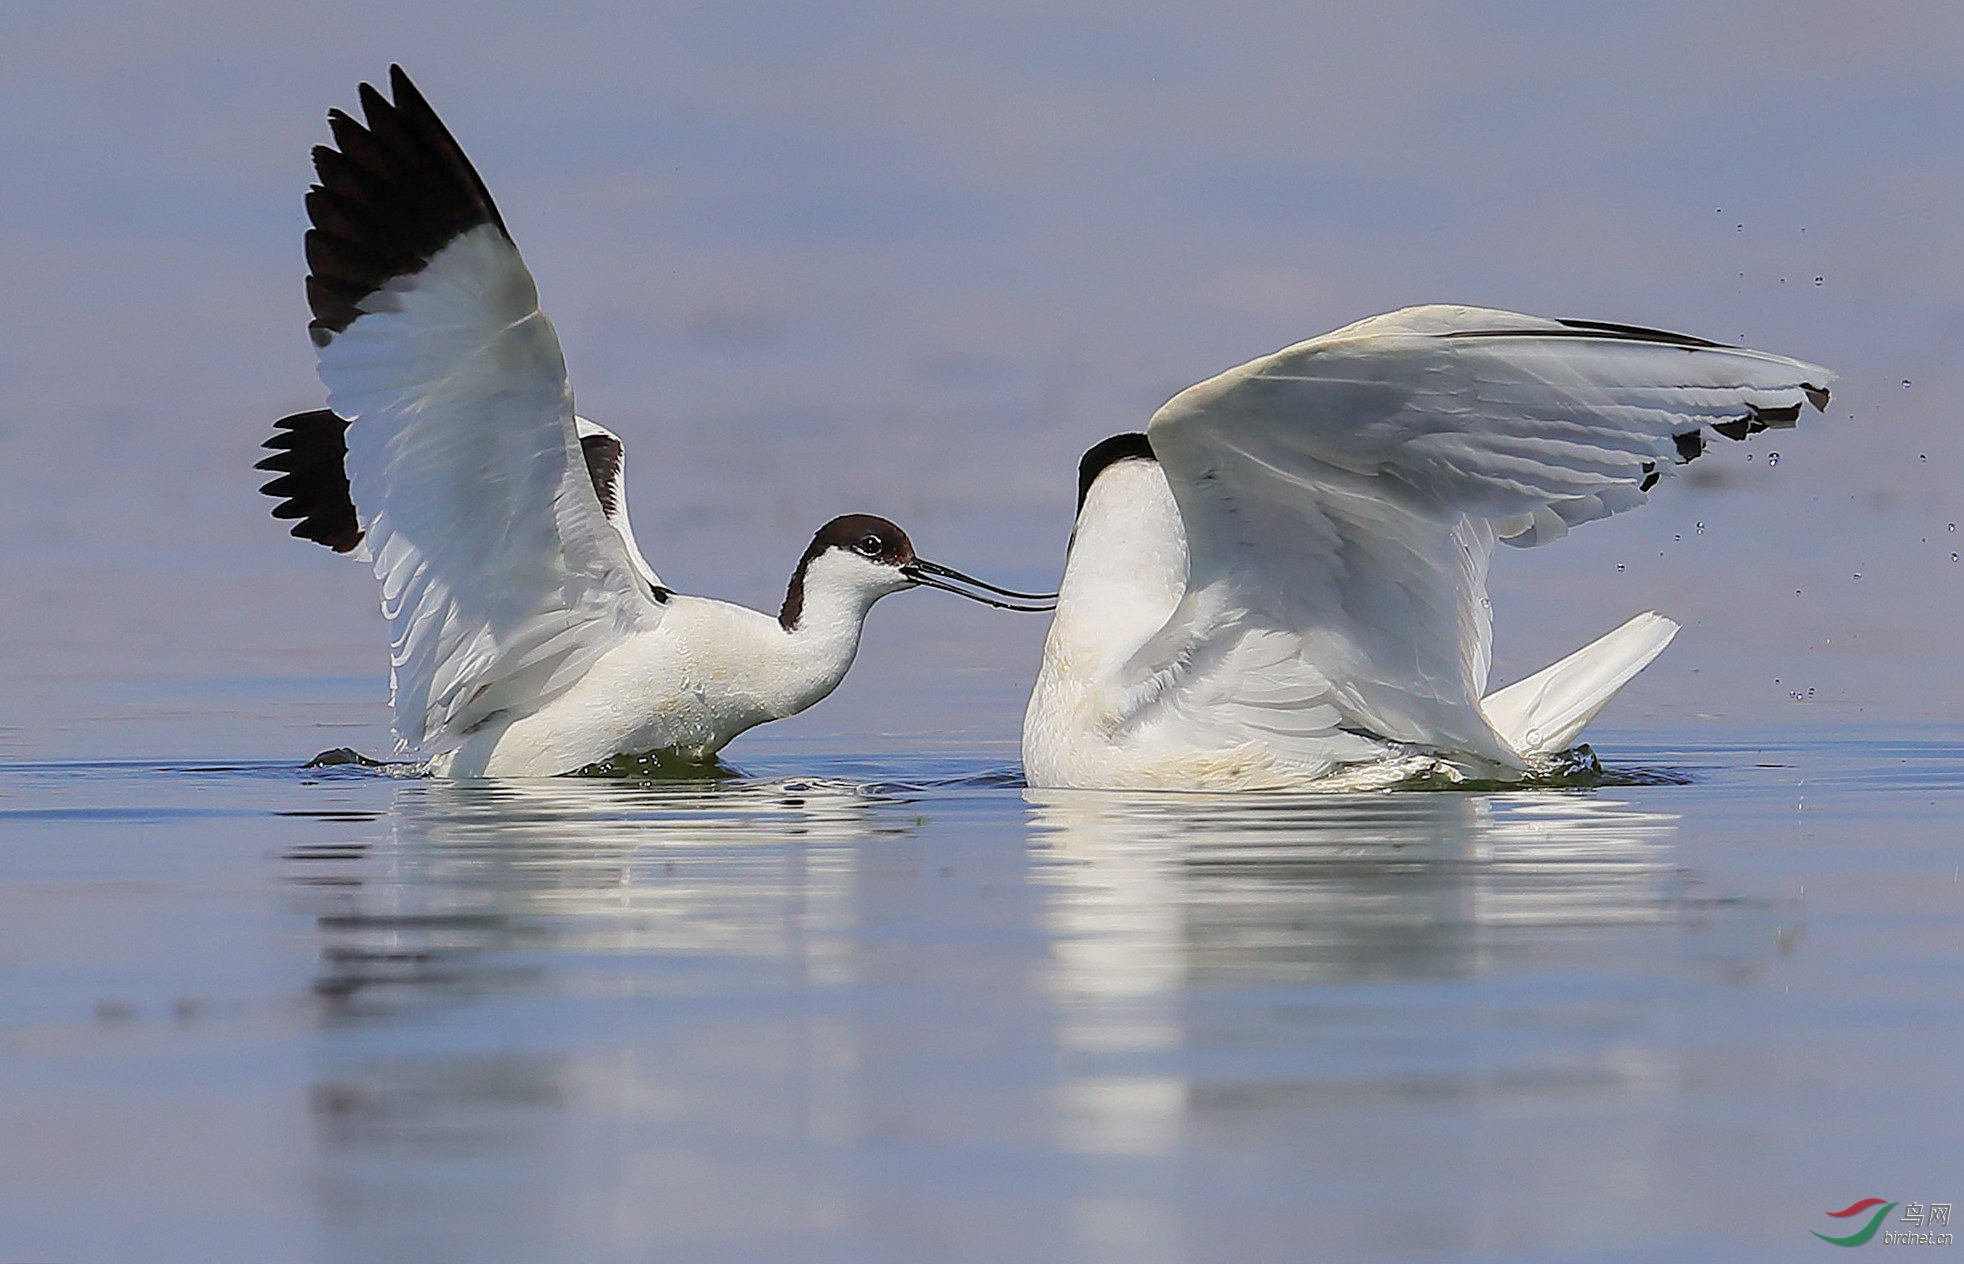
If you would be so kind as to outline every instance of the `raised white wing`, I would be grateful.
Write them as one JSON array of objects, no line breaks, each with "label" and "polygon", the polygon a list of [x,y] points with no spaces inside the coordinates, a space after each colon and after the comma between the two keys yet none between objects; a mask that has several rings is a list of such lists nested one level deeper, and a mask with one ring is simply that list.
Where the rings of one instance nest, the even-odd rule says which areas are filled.
[{"label": "raised white wing", "polygon": [[587,469],[557,336],[539,308],[534,285],[481,181],[443,125],[399,68],[391,68],[392,104],[365,83],[360,92],[366,127],[338,111],[329,115],[336,146],[314,150],[320,182],[308,195],[311,329],[332,413],[348,420],[346,470],[393,636],[392,671],[396,736],[403,747],[440,751],[493,718],[532,711],[568,688],[610,647],[658,619],[665,597],[624,535],[609,524]]},{"label": "raised white wing", "polygon": [[1824,408],[1831,372],[1793,359],[1656,331],[1438,305],[1373,318],[1249,363],[1181,392],[1154,416],[1148,434],[1173,490],[1190,543],[1190,583],[1180,610],[1134,661],[1138,674],[1157,674],[1172,706],[1272,743],[1271,731],[1350,729],[1512,761],[1517,755],[1480,713],[1491,648],[1485,576],[1495,538],[1526,546],[1559,537],[1571,526],[1638,506],[1659,477],[1702,452],[1708,431],[1730,438],[1795,423],[1805,401]]}]

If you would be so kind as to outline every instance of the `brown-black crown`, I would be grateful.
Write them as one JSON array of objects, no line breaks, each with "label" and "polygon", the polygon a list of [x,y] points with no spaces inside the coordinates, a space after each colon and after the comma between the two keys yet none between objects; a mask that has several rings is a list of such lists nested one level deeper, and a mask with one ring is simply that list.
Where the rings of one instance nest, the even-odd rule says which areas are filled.
[{"label": "brown-black crown", "polygon": [[796,629],[802,614],[805,576],[811,563],[830,549],[837,548],[878,564],[898,568],[914,560],[915,554],[909,537],[899,526],[884,518],[866,514],[848,514],[833,519],[818,530],[794,570],[778,620],[787,631]]}]

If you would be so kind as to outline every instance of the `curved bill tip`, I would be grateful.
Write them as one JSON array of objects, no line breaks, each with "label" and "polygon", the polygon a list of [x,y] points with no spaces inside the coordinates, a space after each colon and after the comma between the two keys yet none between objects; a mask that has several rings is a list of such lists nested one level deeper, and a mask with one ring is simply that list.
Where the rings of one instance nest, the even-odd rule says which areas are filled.
[{"label": "curved bill tip", "polygon": [[1002,588],[924,559],[916,558],[900,567],[902,575],[917,585],[941,589],[996,608],[1021,611],[1040,612],[1055,610],[1057,594],[1033,594]]}]

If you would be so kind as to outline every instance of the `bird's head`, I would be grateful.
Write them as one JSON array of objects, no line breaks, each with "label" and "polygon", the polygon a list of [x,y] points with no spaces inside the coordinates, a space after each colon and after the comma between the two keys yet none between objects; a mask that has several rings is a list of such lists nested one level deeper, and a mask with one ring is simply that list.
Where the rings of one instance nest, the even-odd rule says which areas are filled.
[{"label": "bird's head", "polygon": [[779,622],[788,631],[799,627],[809,597],[821,591],[845,598],[845,604],[863,611],[882,596],[916,586],[939,588],[1000,609],[1047,610],[1054,607],[1055,594],[1028,594],[1000,588],[917,556],[908,535],[893,522],[873,515],[851,514],[833,519],[818,530],[792,576]]}]

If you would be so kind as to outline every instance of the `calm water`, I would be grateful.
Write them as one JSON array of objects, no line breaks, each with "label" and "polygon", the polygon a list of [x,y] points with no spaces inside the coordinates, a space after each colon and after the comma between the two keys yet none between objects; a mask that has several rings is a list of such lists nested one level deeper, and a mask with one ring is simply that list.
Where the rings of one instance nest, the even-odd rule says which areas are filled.
[{"label": "calm water", "polygon": [[1005,766],[947,757],[806,760],[761,746],[741,779],[714,785],[580,781],[464,786],[272,765],[17,763],[0,766],[0,1253],[5,1261],[1196,1260],[1428,1258],[1797,1259],[1849,1224],[1822,1215],[1859,1199],[1964,1200],[1959,1144],[1964,743],[1922,730],[1841,740],[1601,741],[1618,765],[1673,769],[1690,783],[1499,794],[1196,798],[1026,792]]}]

